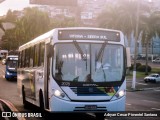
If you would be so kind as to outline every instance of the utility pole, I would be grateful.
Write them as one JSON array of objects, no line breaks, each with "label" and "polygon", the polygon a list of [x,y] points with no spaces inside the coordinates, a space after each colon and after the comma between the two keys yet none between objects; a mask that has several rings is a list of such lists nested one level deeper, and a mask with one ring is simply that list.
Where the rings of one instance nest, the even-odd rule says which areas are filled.
[{"label": "utility pole", "polygon": [[136,31],[135,36],[135,44],[134,57],[134,61],[133,74],[132,87],[132,89],[135,89],[136,87],[136,66],[137,52],[137,46],[138,36],[139,22],[139,14],[140,4],[140,0],[137,0],[137,10],[136,23],[136,29],[135,33]]}]

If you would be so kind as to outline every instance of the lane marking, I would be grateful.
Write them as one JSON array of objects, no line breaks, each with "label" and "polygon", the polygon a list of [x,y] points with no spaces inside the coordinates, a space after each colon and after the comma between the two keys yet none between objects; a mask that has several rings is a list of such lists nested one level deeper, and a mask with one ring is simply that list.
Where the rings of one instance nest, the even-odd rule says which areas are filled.
[{"label": "lane marking", "polygon": [[130,106],[132,104],[126,103],[126,105]]},{"label": "lane marking", "polygon": [[156,90],[160,89],[160,87],[155,87],[151,88],[145,88],[145,90]]},{"label": "lane marking", "polygon": [[156,89],[158,90],[153,90],[159,92],[160,90]]},{"label": "lane marking", "polygon": [[154,101],[148,100],[140,100],[146,102],[158,103],[160,103],[158,101]]},{"label": "lane marking", "polygon": [[[149,85],[145,83],[144,83],[136,82],[136,84]],[[133,81],[127,81],[129,83]]]},{"label": "lane marking", "polygon": [[160,111],[160,109],[158,108],[151,108],[152,110],[156,110]]},{"label": "lane marking", "polygon": [[144,85],[148,85],[149,84],[141,83],[135,82],[138,84]]}]

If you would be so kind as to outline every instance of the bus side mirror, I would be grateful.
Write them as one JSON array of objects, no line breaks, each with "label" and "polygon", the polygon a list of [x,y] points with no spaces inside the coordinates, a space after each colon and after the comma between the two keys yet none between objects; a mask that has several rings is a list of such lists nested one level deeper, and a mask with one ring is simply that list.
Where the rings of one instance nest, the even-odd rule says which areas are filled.
[{"label": "bus side mirror", "polygon": [[130,48],[128,46],[126,49],[126,54],[127,64],[127,68],[131,67],[131,61]]}]

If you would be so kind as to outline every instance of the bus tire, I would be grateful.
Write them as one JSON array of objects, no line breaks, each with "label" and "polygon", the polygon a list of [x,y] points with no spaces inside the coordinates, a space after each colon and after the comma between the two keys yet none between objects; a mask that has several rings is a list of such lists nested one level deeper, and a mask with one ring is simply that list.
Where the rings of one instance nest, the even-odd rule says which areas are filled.
[{"label": "bus tire", "polygon": [[40,109],[43,113],[44,109],[44,103],[42,90],[40,88],[39,95],[39,103]]},{"label": "bus tire", "polygon": [[25,93],[24,88],[24,84],[22,87],[22,95],[23,105],[25,109],[29,108],[30,105],[29,102],[26,101]]}]

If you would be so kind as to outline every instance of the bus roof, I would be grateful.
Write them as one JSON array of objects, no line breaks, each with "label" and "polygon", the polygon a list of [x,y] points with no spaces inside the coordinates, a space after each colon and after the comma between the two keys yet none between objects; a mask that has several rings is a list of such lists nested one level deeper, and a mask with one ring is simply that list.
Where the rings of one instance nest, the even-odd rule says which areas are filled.
[{"label": "bus roof", "polygon": [[18,55],[8,55],[7,58],[12,57],[18,57]]}]

